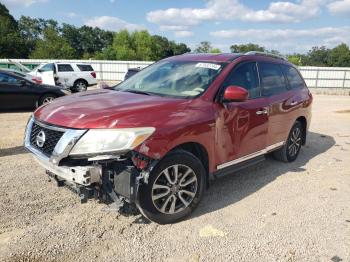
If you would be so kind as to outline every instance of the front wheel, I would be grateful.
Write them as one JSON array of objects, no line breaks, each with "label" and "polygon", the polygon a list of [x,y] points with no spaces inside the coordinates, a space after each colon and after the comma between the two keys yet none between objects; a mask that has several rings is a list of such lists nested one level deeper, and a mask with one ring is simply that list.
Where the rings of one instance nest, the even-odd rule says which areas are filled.
[{"label": "front wheel", "polygon": [[51,103],[56,97],[56,96],[51,94],[47,94],[43,96],[39,99],[38,103],[38,107],[39,106]]},{"label": "front wheel", "polygon": [[165,224],[177,222],[189,215],[197,206],[202,196],[205,183],[205,171],[203,166],[199,159],[192,154],[186,151],[179,150],[169,153],[164,159],[163,158],[151,172],[148,184],[144,184],[140,187],[139,196],[139,203],[138,207],[143,215],[150,220],[160,224]]},{"label": "front wheel", "polygon": [[299,154],[302,144],[304,131],[303,133],[303,125],[298,121],[296,121],[291,129],[287,140],[283,147],[274,152],[273,153],[274,157],[278,160],[285,162],[291,162],[295,161]]}]

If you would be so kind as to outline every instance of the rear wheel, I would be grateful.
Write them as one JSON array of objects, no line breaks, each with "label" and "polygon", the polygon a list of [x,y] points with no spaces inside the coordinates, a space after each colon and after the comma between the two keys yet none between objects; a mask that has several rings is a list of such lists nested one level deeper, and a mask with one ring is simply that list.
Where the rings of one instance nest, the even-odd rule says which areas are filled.
[{"label": "rear wheel", "polygon": [[160,224],[174,223],[181,220],[190,214],[197,206],[202,196],[205,183],[205,170],[200,160],[190,153],[186,151],[179,150],[171,153],[158,163],[156,167],[152,170],[148,183],[141,186],[139,193],[139,209],[144,216],[150,220]]},{"label": "rear wheel", "polygon": [[301,148],[303,139],[303,125],[298,121],[297,120],[290,131],[288,138],[286,142],[283,147],[274,152],[273,153],[274,157],[278,160],[286,162],[291,162],[295,160],[297,158]]},{"label": "rear wheel", "polygon": [[73,90],[71,91],[78,92],[86,91],[87,89],[88,84],[87,83],[85,80],[78,80],[74,83]]}]

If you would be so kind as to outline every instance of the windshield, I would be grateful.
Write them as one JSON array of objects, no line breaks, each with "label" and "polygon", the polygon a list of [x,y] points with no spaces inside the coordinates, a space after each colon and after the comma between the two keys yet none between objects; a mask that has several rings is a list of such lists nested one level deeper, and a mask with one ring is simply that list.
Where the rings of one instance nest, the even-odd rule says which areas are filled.
[{"label": "windshield", "polygon": [[194,97],[202,94],[219,74],[225,65],[224,63],[201,62],[187,61],[163,61],[154,64],[142,70],[133,76],[116,86],[114,89],[120,91],[132,92],[153,95],[177,97]]}]

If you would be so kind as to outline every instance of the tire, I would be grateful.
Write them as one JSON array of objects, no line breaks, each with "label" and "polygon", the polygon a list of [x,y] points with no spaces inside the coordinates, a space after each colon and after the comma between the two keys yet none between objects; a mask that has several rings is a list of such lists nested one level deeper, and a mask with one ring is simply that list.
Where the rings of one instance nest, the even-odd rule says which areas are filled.
[{"label": "tire", "polygon": [[84,80],[81,79],[76,81],[75,82],[72,89],[73,92],[79,92],[86,91],[87,89],[88,83]]},{"label": "tire", "polygon": [[52,94],[46,94],[44,95],[40,98],[38,102],[38,106],[39,106],[50,103],[56,98],[56,96]]},{"label": "tire", "polygon": [[298,121],[296,121],[291,129],[287,140],[283,147],[273,152],[273,155],[275,159],[285,162],[291,162],[295,161],[299,154],[302,144],[303,139],[304,129],[303,125]]},{"label": "tire", "polygon": [[[201,200],[205,186],[205,170],[199,159],[189,152],[182,150],[177,150],[170,153],[161,160],[152,171],[149,178],[148,184],[143,184],[139,190],[139,198],[138,207],[140,211],[147,219],[160,224],[166,224],[178,222],[191,214]],[[178,179],[175,178],[175,169],[177,169]]]}]

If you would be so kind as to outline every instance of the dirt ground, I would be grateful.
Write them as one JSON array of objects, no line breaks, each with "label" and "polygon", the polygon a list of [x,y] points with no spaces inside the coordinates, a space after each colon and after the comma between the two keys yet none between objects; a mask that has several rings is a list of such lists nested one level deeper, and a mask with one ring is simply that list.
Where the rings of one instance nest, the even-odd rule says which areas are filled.
[{"label": "dirt ground", "polygon": [[186,220],[177,224],[161,226],[154,223],[147,223],[140,215],[128,216],[106,211],[103,205],[92,201],[81,206],[78,197],[66,189],[56,187],[55,183],[49,182],[44,171],[22,147],[23,134],[25,125],[30,113],[0,113],[0,261],[267,261],[350,261],[350,96],[321,96],[315,95],[313,109],[313,118],[307,144],[302,150],[296,162],[288,164],[278,162],[269,157],[266,161],[240,172],[215,181],[206,193],[198,209]]}]

